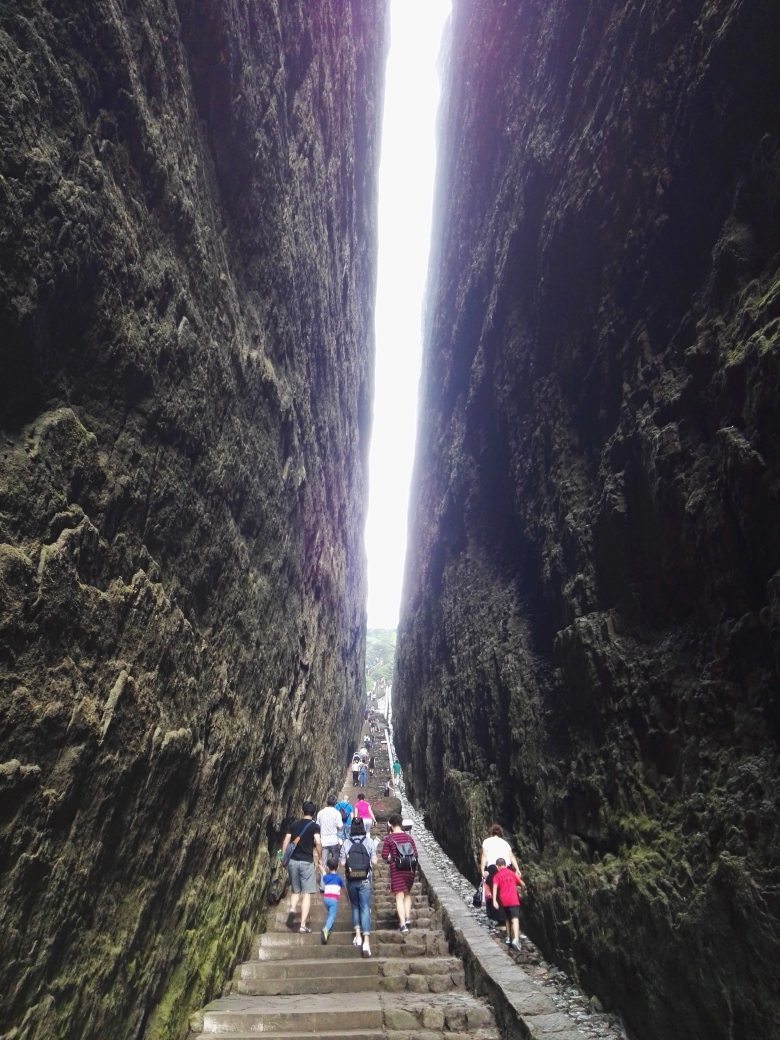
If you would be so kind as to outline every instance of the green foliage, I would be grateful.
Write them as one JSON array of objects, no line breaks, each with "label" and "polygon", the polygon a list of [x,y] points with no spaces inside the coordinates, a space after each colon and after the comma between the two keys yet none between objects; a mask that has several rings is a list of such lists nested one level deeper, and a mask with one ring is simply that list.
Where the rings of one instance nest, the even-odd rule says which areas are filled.
[{"label": "green foliage", "polygon": [[396,630],[378,629],[368,629],[366,636],[366,689],[367,693],[382,677],[388,683],[392,683],[396,640]]}]

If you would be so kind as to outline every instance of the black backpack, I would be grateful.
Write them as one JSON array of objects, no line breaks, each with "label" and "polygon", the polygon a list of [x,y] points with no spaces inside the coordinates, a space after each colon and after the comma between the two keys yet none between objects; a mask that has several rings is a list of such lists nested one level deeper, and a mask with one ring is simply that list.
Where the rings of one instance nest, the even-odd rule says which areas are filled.
[{"label": "black backpack", "polygon": [[399,871],[412,872],[416,870],[418,865],[418,861],[413,846],[408,838],[396,838],[394,840],[396,850],[395,861],[395,866]]},{"label": "black backpack", "polygon": [[341,806],[339,810],[343,823],[346,823],[349,817],[349,814],[347,810],[344,806]]},{"label": "black backpack", "polygon": [[353,838],[350,847],[346,857],[346,875],[349,880],[364,880],[368,878],[371,872],[371,858],[362,838]]}]

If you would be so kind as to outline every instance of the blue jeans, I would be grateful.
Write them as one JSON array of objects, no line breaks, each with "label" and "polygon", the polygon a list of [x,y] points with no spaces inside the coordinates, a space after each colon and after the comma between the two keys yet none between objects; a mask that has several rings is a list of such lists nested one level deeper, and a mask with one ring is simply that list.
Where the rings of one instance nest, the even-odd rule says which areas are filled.
[{"label": "blue jeans", "polygon": [[369,934],[371,930],[370,908],[371,898],[371,880],[347,881],[347,889],[351,907],[353,928],[360,928],[363,935]]},{"label": "blue jeans", "polygon": [[338,899],[324,898],[323,902],[327,912],[327,918],[324,927],[326,931],[330,932],[334,924],[337,913],[339,903]]}]

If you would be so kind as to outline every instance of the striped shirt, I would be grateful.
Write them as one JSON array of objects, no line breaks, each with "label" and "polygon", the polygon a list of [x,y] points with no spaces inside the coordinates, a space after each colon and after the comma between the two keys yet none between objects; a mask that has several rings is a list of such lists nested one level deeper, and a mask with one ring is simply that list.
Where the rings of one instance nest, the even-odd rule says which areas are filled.
[{"label": "striped shirt", "polygon": [[344,884],[342,878],[336,873],[328,873],[323,876],[323,882],[324,890],[323,897],[326,899],[339,899],[340,891]]}]

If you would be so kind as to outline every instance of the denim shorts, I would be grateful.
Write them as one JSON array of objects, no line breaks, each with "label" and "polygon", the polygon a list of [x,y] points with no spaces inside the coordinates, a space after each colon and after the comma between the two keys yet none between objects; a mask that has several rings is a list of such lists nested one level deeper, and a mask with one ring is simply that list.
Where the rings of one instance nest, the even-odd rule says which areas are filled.
[{"label": "denim shorts", "polygon": [[316,890],[314,863],[309,861],[291,859],[287,866],[292,892],[295,893],[314,894]]}]

